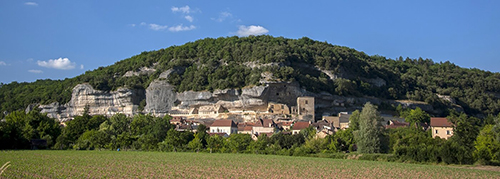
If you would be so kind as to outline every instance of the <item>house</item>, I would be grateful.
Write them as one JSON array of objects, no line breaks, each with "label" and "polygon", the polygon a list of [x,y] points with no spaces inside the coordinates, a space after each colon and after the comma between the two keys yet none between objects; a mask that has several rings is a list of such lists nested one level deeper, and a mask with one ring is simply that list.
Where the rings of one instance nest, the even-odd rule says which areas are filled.
[{"label": "house", "polygon": [[267,109],[269,113],[276,114],[283,114],[288,115],[290,114],[290,110],[288,106],[285,104],[276,103],[272,102],[269,102],[268,107]]},{"label": "house", "polygon": [[242,127],[238,127],[238,134],[252,134],[254,133],[253,128],[252,126],[244,126]]},{"label": "house", "polygon": [[384,127],[387,129],[392,129],[402,127],[408,127],[409,125],[410,124],[406,122],[402,122],[395,120],[389,120],[388,124],[389,122],[389,124]]},{"label": "house", "polygon": [[342,112],[337,115],[339,116],[323,116],[322,119],[331,123],[334,128],[339,129],[344,129],[349,127],[349,118],[351,115],[346,112]]},{"label": "house", "polygon": [[307,121],[298,121],[300,122],[295,122],[292,127],[291,130],[292,134],[297,134],[301,131],[300,130],[308,128],[310,126],[311,122]]},{"label": "house", "polygon": [[225,133],[229,135],[234,134],[238,132],[238,126],[231,120],[216,120],[211,124],[210,129],[210,133]]},{"label": "house", "polygon": [[447,139],[453,136],[453,124],[446,118],[431,118],[430,126],[432,131],[432,137],[434,138],[439,137],[445,139]]},{"label": "house", "polygon": [[274,133],[275,129],[276,129],[276,125],[272,119],[258,119],[253,127],[253,133],[259,135],[257,134],[264,133]]},{"label": "house", "polygon": [[277,127],[283,130],[286,131],[290,130],[293,123],[294,122],[287,121],[284,121],[280,122],[277,124],[279,126]]},{"label": "house", "polygon": [[315,127],[318,133],[324,133],[328,135],[333,135],[335,130],[334,129],[333,124],[325,120],[322,120],[315,123],[312,123],[311,126]]},{"label": "house", "polygon": [[216,114],[223,113],[226,109],[220,105],[208,105],[204,106],[200,106],[198,110],[198,114]]},{"label": "house", "polygon": [[179,124],[178,126],[177,124],[175,130],[181,132],[188,131],[193,132],[194,129],[193,128],[190,124]]},{"label": "house", "polygon": [[186,122],[185,119],[180,116],[173,116],[171,120],[170,121],[171,124],[176,125],[180,125],[185,123]]}]

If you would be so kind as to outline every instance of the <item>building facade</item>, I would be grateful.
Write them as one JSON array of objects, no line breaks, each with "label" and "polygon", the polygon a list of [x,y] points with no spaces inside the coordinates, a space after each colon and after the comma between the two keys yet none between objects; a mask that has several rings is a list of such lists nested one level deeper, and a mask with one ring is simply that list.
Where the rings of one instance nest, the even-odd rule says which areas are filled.
[{"label": "building facade", "polygon": [[447,139],[453,136],[453,124],[446,118],[431,118],[431,123],[432,137],[434,138],[439,137],[443,139]]}]

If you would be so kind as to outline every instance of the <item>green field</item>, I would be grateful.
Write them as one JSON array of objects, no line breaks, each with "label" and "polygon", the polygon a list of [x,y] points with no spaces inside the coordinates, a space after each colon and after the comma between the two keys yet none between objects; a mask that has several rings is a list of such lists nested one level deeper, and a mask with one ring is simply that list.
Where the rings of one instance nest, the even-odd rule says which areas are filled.
[{"label": "green field", "polygon": [[0,151],[0,164],[11,161],[11,166],[5,171],[1,177],[6,178],[500,178],[500,171],[481,170],[454,166],[428,165],[351,160],[305,157],[296,157],[265,155],[239,154],[180,153],[146,152],[85,151]]}]

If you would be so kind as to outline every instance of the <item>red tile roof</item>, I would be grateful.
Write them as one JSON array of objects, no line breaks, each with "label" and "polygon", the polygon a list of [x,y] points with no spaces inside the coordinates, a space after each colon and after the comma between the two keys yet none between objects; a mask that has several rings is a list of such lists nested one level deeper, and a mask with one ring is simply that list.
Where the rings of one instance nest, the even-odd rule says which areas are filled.
[{"label": "red tile roof", "polygon": [[253,127],[251,126],[248,126],[244,127],[243,131],[252,131]]},{"label": "red tile roof", "polygon": [[400,127],[405,127],[409,126],[409,123],[405,122],[401,122],[393,120],[389,120],[391,121],[391,124],[386,126],[385,125],[386,129],[392,129]]},{"label": "red tile roof", "polygon": [[237,125],[231,120],[215,120],[211,125],[211,127],[215,126],[220,127],[236,127],[237,129]]},{"label": "red tile roof", "polygon": [[433,127],[451,127],[454,125],[446,118],[431,118],[431,121],[430,126]]},{"label": "red tile roof", "polygon": [[281,122],[279,123],[283,126],[290,126],[294,123],[292,122]]},{"label": "red tile roof", "polygon": [[308,122],[297,122],[292,126],[292,130],[301,130],[306,128],[310,126],[310,123]]}]

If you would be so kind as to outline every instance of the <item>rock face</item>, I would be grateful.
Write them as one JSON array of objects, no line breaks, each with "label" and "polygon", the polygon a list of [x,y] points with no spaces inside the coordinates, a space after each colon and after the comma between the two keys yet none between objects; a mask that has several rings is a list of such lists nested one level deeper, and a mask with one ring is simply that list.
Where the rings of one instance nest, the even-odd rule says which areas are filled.
[{"label": "rock face", "polygon": [[134,90],[123,88],[110,92],[105,92],[93,89],[89,84],[79,84],[73,88],[71,101],[66,104],[53,103],[48,105],[40,105],[39,108],[41,108],[43,113],[47,113],[49,117],[57,118],[61,121],[72,119],[75,115],[82,115],[86,106],[88,106],[90,115],[105,115],[110,116],[118,113],[122,113],[130,116],[137,113],[137,107],[141,100],[145,98],[144,90]]},{"label": "rock face", "polygon": [[143,110],[147,113],[162,115],[167,114],[169,111],[174,105],[174,103],[176,99],[176,94],[174,90],[174,86],[170,85],[165,81],[161,81],[157,80],[153,82],[152,82],[146,90],[146,104],[147,104]]},{"label": "rock face", "polygon": [[150,75],[152,74],[157,70],[153,68],[143,67],[138,70],[140,71],[128,71],[122,76],[125,77],[137,76],[146,75]]},{"label": "rock face", "polygon": [[[254,120],[258,118],[268,118],[272,119],[287,118],[302,119],[297,108],[298,98],[308,96],[314,104],[310,110],[314,112],[311,116],[316,116],[318,120],[322,115],[334,115],[340,112],[357,110],[367,102],[379,105],[384,104],[401,105],[412,108],[419,107],[426,111],[433,111],[432,106],[424,103],[417,103],[406,101],[391,101],[368,97],[345,97],[330,94],[326,92],[312,93],[307,91],[296,82],[281,82],[271,78],[272,74],[262,74],[262,85],[247,87],[240,89],[219,89],[212,91],[194,91],[176,92],[174,86],[169,84],[166,80],[173,73],[183,74],[184,68],[178,67],[163,72],[155,81],[151,82],[146,90],[121,88],[115,91],[107,92],[93,89],[89,84],[79,84],[73,88],[71,100],[66,104],[53,103],[39,106],[43,113],[47,113],[49,117],[55,118],[61,121],[71,120],[75,116],[82,115],[87,105],[90,115],[103,115],[110,116],[120,113],[130,116],[140,113],[151,114],[157,116],[163,116],[169,114],[201,119],[213,118],[225,118],[240,121]],[[285,110],[284,107],[278,110],[274,110],[274,106],[286,106],[286,110],[279,115],[274,111]],[[372,83],[376,85],[385,85],[385,81],[373,79]],[[143,111],[138,110],[139,105],[143,100],[147,101]],[[333,81],[338,77],[333,74],[328,74]],[[31,110],[33,106],[28,106],[27,111]]]}]

